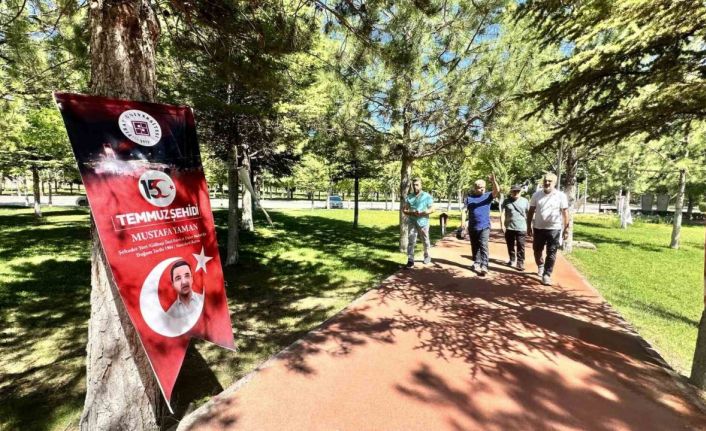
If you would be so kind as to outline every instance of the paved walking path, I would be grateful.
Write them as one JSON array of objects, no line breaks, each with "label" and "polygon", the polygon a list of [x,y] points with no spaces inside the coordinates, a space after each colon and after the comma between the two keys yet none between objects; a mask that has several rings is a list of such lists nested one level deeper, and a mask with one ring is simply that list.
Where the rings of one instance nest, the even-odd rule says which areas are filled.
[{"label": "paved walking path", "polygon": [[606,430],[663,430],[706,429],[706,416],[685,388],[647,348],[565,259],[560,256],[554,275],[555,287],[540,286],[528,249],[528,272],[520,273],[498,263],[508,258],[503,242],[496,236],[491,239],[491,274],[481,279],[468,269],[470,248],[466,242],[447,237],[433,249],[434,264],[396,273],[320,327],[186,418],[178,429],[299,430]]}]

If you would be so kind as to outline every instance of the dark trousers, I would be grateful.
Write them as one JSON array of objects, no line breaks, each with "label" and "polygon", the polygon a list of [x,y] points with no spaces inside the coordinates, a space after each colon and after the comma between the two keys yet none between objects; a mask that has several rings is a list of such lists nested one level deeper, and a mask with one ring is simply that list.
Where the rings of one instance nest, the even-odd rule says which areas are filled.
[{"label": "dark trousers", "polygon": [[510,261],[516,261],[519,263],[524,263],[525,259],[525,251],[526,231],[509,230],[505,230],[505,238],[508,250]]},{"label": "dark trousers", "polygon": [[[537,265],[544,265],[544,274],[551,276],[556,259],[556,255],[559,245],[561,230],[534,229],[533,249],[534,253],[535,261]],[[542,259],[542,255],[546,245],[546,260]]]},{"label": "dark trousers", "polygon": [[469,233],[472,253],[472,260],[482,267],[488,267],[488,246],[490,229],[487,228],[480,230],[469,229]]}]

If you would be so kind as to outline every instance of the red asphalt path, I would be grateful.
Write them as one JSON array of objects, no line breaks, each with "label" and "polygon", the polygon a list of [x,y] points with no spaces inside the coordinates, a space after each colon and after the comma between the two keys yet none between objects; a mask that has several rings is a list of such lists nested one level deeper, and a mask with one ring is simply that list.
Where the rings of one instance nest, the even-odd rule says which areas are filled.
[{"label": "red asphalt path", "polygon": [[319,327],[190,415],[180,425],[179,430],[426,430],[665,430],[706,429],[706,416],[692,390],[679,380],[563,257],[559,257],[554,273],[554,287],[540,285],[529,248],[527,273],[521,273],[497,263],[508,259],[504,244],[499,237],[491,238],[491,272],[484,279],[469,271],[469,243],[446,237],[432,249],[433,264],[399,271]]}]

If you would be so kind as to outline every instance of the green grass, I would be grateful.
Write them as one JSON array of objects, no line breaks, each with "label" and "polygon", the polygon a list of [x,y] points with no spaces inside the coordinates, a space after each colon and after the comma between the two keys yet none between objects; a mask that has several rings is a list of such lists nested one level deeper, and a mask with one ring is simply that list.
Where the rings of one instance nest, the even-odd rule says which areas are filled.
[{"label": "green grass", "polygon": [[[173,395],[176,414],[182,414],[190,404],[202,402],[245,375],[259,364],[337,312],[398,268],[406,259],[398,250],[397,212],[361,211],[359,229],[351,228],[352,210],[272,211],[274,227],[267,227],[262,219],[257,219],[257,233],[241,233],[241,259],[238,265],[224,272],[238,351],[234,353],[200,341],[188,353]],[[77,427],[85,394],[85,349],[89,314],[90,270],[88,211],[81,209],[46,208],[42,221],[36,221],[29,209],[0,209],[0,315],[2,323],[0,336],[0,429],[73,429]],[[225,237],[226,212],[216,211],[215,216],[222,254]],[[439,230],[435,222],[431,237],[439,238]],[[458,220],[451,220],[450,226],[458,225]]]},{"label": "green grass", "polygon": [[[267,227],[262,219],[257,219],[257,233],[241,233],[241,263],[225,272],[238,352],[234,353],[205,342],[195,342],[188,355],[173,395],[177,412],[182,414],[190,404],[202,402],[223,389],[347,305],[350,301],[396,270],[406,259],[397,250],[397,212],[362,211],[359,229],[351,227],[351,210],[272,211],[275,227]],[[0,209],[0,319],[0,429],[75,429],[85,396],[84,360],[89,312],[90,272],[88,213],[84,209],[44,209],[45,218],[36,222],[30,209]],[[596,243],[599,251],[577,250],[570,258],[611,303],[650,341],[678,371],[689,370],[703,298],[703,227],[684,226],[681,251],[668,249],[671,226],[638,222],[627,230],[619,229],[614,218],[599,216],[578,216],[576,238]],[[215,212],[219,240],[224,241],[226,212]],[[440,234],[434,222],[433,238]]]},{"label": "green grass", "polygon": [[679,250],[670,249],[671,225],[637,221],[626,230],[620,229],[616,217],[579,215],[575,227],[575,239],[592,242],[598,247],[597,251],[576,248],[570,259],[611,304],[649,341],[676,370],[686,375],[689,373],[697,334],[697,326],[703,309],[704,239],[704,226],[683,226],[681,232],[681,246]]}]

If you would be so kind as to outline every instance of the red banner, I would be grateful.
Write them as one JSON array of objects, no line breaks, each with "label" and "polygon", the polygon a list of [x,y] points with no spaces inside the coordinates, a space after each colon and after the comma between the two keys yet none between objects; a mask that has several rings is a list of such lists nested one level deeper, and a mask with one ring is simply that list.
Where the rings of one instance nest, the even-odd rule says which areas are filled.
[{"label": "red banner", "polygon": [[235,349],[211,207],[198,147],[192,110],[188,107],[138,102],[55,92],[55,98],[63,117],[84,184],[101,243],[123,302],[140,338],[165,397],[169,401],[191,337],[202,338],[227,348]]}]

